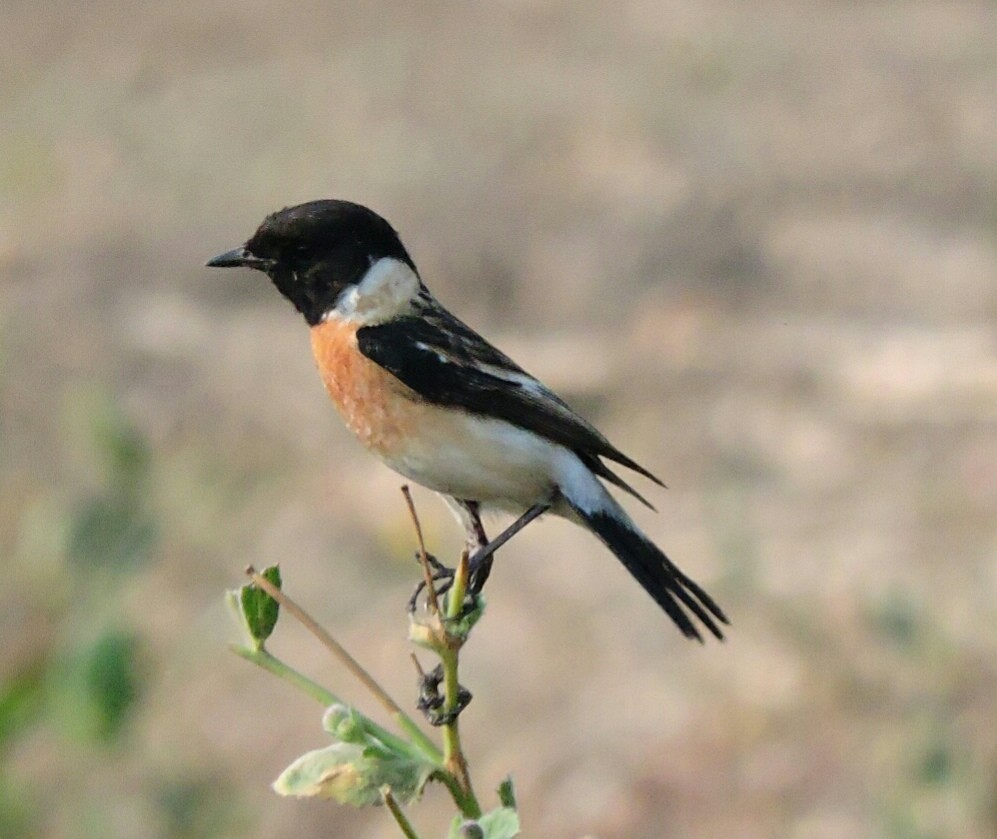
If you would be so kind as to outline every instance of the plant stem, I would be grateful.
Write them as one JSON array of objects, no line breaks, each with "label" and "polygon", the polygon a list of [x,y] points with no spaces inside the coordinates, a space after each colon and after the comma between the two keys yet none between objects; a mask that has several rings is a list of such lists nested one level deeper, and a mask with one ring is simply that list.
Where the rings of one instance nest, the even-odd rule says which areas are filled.
[{"label": "plant stem", "polygon": [[[463,815],[469,818],[477,818],[481,816],[481,809],[474,792],[465,755],[462,749],[458,719],[454,719],[443,726],[443,739],[444,745],[443,766],[454,776],[460,795],[454,794],[454,798]],[[456,650],[444,652],[441,656],[444,678],[444,701],[443,712],[446,713],[458,707],[458,654]],[[450,787],[452,795],[456,791]]]},{"label": "plant stem", "polygon": [[255,649],[233,644],[229,647],[234,653],[288,682],[326,707],[335,704],[344,704],[340,698],[328,690],[292,668],[272,655],[264,648]]},{"label": "plant stem", "polygon": [[466,593],[469,573],[469,562],[466,550],[462,554],[454,575],[452,586],[447,596],[446,611],[446,617],[450,620],[455,620],[459,618]]},{"label": "plant stem", "polygon": [[440,763],[444,757],[436,746],[369,673],[336,640],[293,600],[250,567],[246,571],[255,584],[261,588],[289,612],[331,652],[368,690],[386,710],[395,722],[411,739],[414,745],[432,762]]},{"label": "plant stem", "polygon": [[[263,648],[255,649],[232,644],[230,649],[236,654],[285,680],[326,707],[336,704],[346,704],[335,694],[310,679],[275,657]],[[365,716],[360,715],[364,730],[369,734],[395,750],[409,754],[415,759],[427,760],[442,766],[442,756],[433,745],[434,754],[429,754],[419,746],[396,736]]]},{"label": "plant stem", "polygon": [[[443,714],[453,714],[452,719],[442,727],[444,746],[443,761],[445,768],[453,774],[459,786],[460,796],[451,791],[458,806],[466,817],[477,818],[481,816],[481,809],[473,790],[466,759],[462,749],[457,712],[460,704],[458,672],[459,666],[459,651],[462,640],[446,634],[447,643],[439,650],[443,672],[444,692]],[[468,559],[466,551],[462,555],[454,576],[452,587],[448,594],[446,620],[458,620],[464,600],[468,579]]]},{"label": "plant stem", "polygon": [[419,836],[391,792],[390,787],[384,786],[381,790],[382,801],[389,810],[407,839],[419,839]]},{"label": "plant stem", "polygon": [[415,530],[420,552],[420,560],[424,575],[425,588],[428,606],[431,614],[439,614],[438,596],[435,590],[432,572],[431,572],[420,521],[417,514],[412,496],[408,485],[403,485],[401,490],[406,502]]}]

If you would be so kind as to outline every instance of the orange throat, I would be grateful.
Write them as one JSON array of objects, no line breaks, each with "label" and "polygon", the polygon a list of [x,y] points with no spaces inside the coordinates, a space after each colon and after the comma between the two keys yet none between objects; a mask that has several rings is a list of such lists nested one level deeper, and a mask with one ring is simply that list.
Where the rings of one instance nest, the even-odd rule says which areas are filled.
[{"label": "orange throat", "polygon": [[360,324],[331,317],[311,328],[312,352],[327,391],[347,426],[367,448],[383,457],[389,457],[403,447],[421,413],[414,393],[394,376],[364,356],[359,350],[356,335]]}]

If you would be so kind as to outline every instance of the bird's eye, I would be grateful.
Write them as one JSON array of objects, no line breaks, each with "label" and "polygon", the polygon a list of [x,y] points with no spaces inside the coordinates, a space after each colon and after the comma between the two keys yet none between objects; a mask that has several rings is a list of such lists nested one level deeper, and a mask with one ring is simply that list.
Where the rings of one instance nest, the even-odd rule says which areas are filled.
[{"label": "bird's eye", "polygon": [[316,253],[316,249],[311,243],[305,242],[297,242],[289,250],[289,259],[293,262],[300,265],[305,265],[315,260]]}]

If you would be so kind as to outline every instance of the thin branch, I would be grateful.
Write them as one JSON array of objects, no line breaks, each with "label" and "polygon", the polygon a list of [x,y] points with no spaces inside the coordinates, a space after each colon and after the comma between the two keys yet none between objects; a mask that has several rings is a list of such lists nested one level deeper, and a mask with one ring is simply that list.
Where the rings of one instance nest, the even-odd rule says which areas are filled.
[{"label": "thin branch", "polygon": [[383,786],[380,791],[383,802],[394,818],[399,827],[407,839],[420,839],[411,823],[401,808],[388,786]]},{"label": "thin branch", "polygon": [[[283,679],[317,701],[325,707],[333,705],[346,705],[344,701],[331,691],[313,681],[271,654],[265,649],[256,649],[233,644],[229,647],[235,654]],[[368,718],[363,717],[363,727],[366,732],[397,751],[407,753],[416,759],[426,759],[425,753],[411,743],[396,736]]]},{"label": "thin branch", "polygon": [[[460,687],[458,676],[460,643],[453,643],[448,632],[447,637],[448,643],[438,650],[442,663],[444,687],[444,701],[442,713],[450,719],[443,727],[444,753],[444,766],[457,778],[465,799],[457,802],[466,816],[473,818],[481,817],[481,809],[473,789],[466,757],[463,752],[459,730]],[[447,618],[454,619],[459,617],[463,603],[469,576],[469,563],[466,549],[461,555],[448,598]]]},{"label": "thin branch", "polygon": [[[460,738],[458,723],[460,707],[460,686],[458,680],[458,657],[463,638],[451,633],[447,623],[460,618],[469,581],[470,567],[467,550],[463,551],[445,601],[445,616],[440,612],[438,599],[434,589],[420,524],[408,487],[404,486],[402,490],[407,502],[419,542],[428,592],[429,609],[431,617],[426,627],[435,641],[429,646],[440,656],[443,671],[444,699],[441,714],[449,720],[441,727],[444,745],[442,761],[445,771],[441,776],[462,814],[470,818],[481,817],[481,808],[474,792]],[[421,678],[426,675],[414,653],[412,659]]]},{"label": "thin branch", "polygon": [[431,614],[439,614],[439,608],[438,599],[429,562],[421,525],[416,510],[409,486],[403,484],[401,491],[405,499],[415,530],[420,552],[420,561],[423,569],[428,606]]},{"label": "thin branch", "polygon": [[402,713],[402,710],[371,675],[322,627],[287,595],[271,583],[251,566],[245,571],[252,579],[254,583],[280,604],[282,608],[289,612],[331,652],[375,697],[390,714]]},{"label": "thin branch", "polygon": [[470,566],[467,550],[463,550],[461,554],[453,579],[453,583],[447,596],[447,619],[455,620],[460,617],[463,606],[469,580],[469,572]]},{"label": "thin branch", "polygon": [[418,675],[421,684],[425,679],[426,673],[414,652],[410,652],[410,656]]},{"label": "thin branch", "polygon": [[256,571],[253,567],[248,566],[246,572],[256,585],[262,589],[294,617],[354,675],[380,703],[425,754],[435,761],[443,760],[439,750],[425,734],[380,685],[337,641],[291,598]]},{"label": "thin branch", "polygon": [[273,656],[265,649],[255,649],[234,644],[229,647],[234,653],[290,683],[326,707],[336,704],[344,704],[340,698],[333,693],[292,668]]}]

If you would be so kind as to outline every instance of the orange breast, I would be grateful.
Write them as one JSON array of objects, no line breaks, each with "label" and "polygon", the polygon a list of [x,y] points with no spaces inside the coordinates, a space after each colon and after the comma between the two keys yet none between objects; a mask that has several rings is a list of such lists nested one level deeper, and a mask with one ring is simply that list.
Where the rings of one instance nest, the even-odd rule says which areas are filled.
[{"label": "orange breast", "polygon": [[414,392],[389,373],[362,355],[357,346],[357,324],[330,319],[311,328],[313,354],[326,389],[346,424],[365,446],[382,456],[390,457],[402,447],[422,414],[422,406],[414,399]]}]

